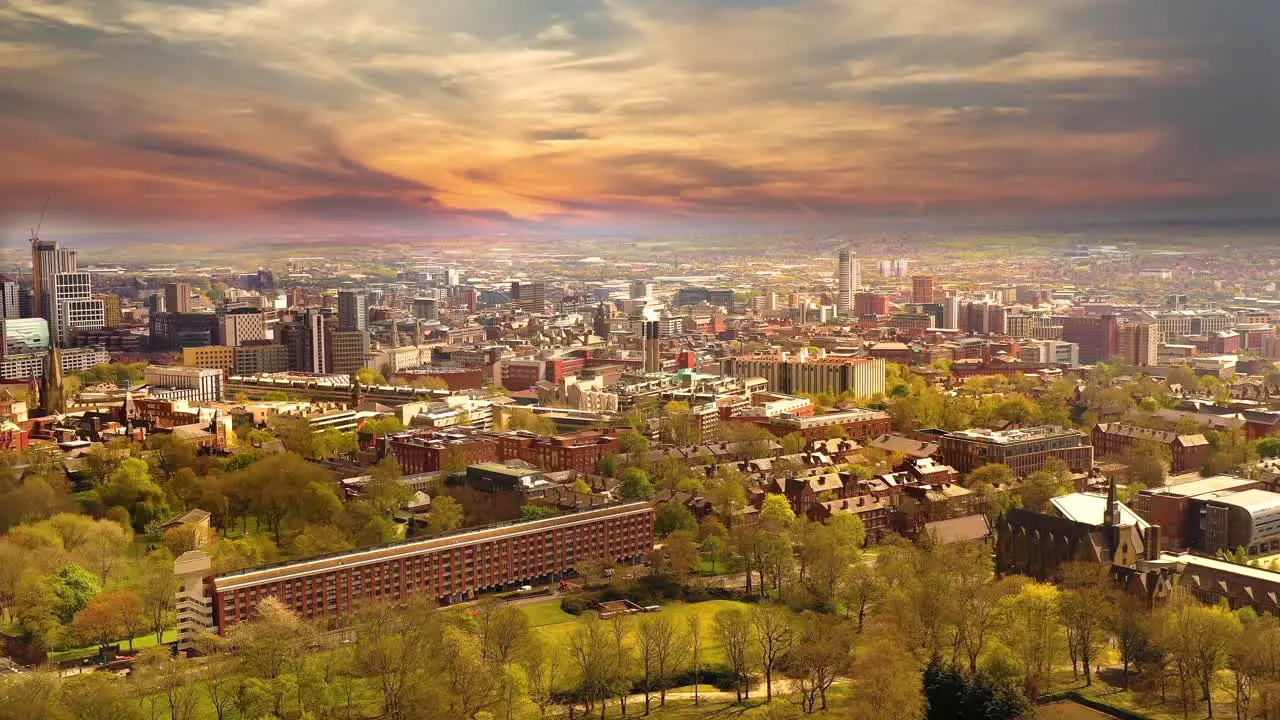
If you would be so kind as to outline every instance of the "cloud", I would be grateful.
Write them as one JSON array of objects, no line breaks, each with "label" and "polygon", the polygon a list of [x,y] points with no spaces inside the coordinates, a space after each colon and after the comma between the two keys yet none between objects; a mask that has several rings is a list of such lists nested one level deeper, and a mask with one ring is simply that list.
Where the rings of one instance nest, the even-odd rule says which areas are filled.
[{"label": "cloud", "polygon": [[[1269,33],[1280,24],[1280,4],[1270,0],[1040,0],[991,0],[977,13],[969,0],[478,0],[466,3],[418,3],[398,0],[14,0],[0,20],[0,162],[30,188],[53,188],[87,216],[125,212],[142,217],[300,216],[328,222],[363,222],[382,213],[398,221],[593,222],[667,214],[680,217],[1043,214],[1082,207],[1120,216],[1176,206],[1245,214],[1273,206],[1280,191],[1280,85],[1272,78],[1280,53]],[[0,213],[28,203],[32,189],[19,188],[0,202]]]}]

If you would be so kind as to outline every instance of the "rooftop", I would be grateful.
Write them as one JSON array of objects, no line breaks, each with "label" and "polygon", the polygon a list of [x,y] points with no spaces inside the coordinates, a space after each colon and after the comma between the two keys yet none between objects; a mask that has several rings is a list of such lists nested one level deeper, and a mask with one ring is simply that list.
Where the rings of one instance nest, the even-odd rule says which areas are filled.
[{"label": "rooftop", "polygon": [[992,430],[979,428],[950,432],[951,436],[965,439],[982,441],[1000,444],[1011,444],[1044,438],[1074,435],[1082,435],[1079,431],[1072,429],[1066,429],[1060,426],[1040,426],[1028,428],[1022,428],[1007,430]]}]

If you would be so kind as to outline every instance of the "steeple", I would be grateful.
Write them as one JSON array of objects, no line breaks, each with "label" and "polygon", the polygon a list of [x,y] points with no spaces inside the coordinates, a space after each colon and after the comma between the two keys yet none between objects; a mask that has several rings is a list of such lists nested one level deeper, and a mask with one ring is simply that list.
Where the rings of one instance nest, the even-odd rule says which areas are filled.
[{"label": "steeple", "polygon": [[64,414],[66,407],[63,392],[63,375],[60,354],[55,341],[51,344],[46,364],[44,381],[43,396],[44,401],[43,406],[46,415]]},{"label": "steeple", "polygon": [[1116,484],[1113,476],[1108,482],[1108,492],[1106,518],[1106,525],[1109,527],[1118,527],[1121,523],[1121,518],[1120,505],[1118,501]]}]

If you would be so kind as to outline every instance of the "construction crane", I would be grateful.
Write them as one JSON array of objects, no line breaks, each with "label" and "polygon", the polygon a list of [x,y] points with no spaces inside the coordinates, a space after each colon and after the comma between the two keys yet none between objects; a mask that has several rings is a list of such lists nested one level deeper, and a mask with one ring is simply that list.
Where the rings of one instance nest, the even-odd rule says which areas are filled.
[{"label": "construction crane", "polygon": [[37,225],[31,229],[31,236],[30,241],[33,243],[38,242],[39,238],[39,232],[43,224],[47,211],[51,197],[50,195],[47,195]]}]

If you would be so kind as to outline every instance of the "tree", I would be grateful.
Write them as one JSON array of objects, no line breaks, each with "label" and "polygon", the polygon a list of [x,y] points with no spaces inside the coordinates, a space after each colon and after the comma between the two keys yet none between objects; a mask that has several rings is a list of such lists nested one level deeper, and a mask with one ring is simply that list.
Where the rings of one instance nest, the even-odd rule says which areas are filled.
[{"label": "tree", "polygon": [[798,432],[792,432],[779,439],[783,449],[782,451],[784,455],[793,455],[801,453],[808,447],[808,441],[803,435]]},{"label": "tree", "polygon": [[965,487],[972,488],[983,483],[995,487],[1012,483],[1017,479],[1011,469],[1006,465],[998,463],[988,463],[976,468],[967,475],[963,483]]},{"label": "tree", "polygon": [[946,667],[939,657],[934,657],[924,671],[923,682],[928,709],[924,720],[1015,720],[1031,716],[1032,704],[1020,691],[1006,683],[983,672],[978,672],[967,675],[953,667]]},{"label": "tree", "polygon": [[650,449],[650,443],[649,438],[634,430],[624,430],[618,434],[619,452],[627,457],[629,462],[638,464]]},{"label": "tree", "polygon": [[665,707],[666,693],[670,678],[689,650],[687,638],[667,615],[648,615],[641,618],[637,625],[636,636],[641,666],[643,670],[643,688],[646,716],[650,711],[651,690],[655,682],[660,692],[660,706]]},{"label": "tree", "polygon": [[400,509],[413,495],[413,491],[402,482],[402,473],[400,465],[394,456],[388,455],[372,467],[368,481],[360,489],[360,494],[381,514],[387,517],[392,517],[395,511]]},{"label": "tree", "polygon": [[1047,507],[1051,499],[1069,492],[1070,488],[1064,481],[1062,477],[1051,472],[1042,470],[1034,472],[1027,476],[1021,488],[1023,507],[1034,512],[1043,512]]},{"label": "tree", "polygon": [[764,498],[759,515],[761,525],[768,532],[785,532],[789,530],[796,519],[796,515],[785,496],[777,494],[769,494]]},{"label": "tree", "polygon": [[1167,446],[1152,442],[1141,442],[1132,449],[1126,456],[1126,462],[1128,466],[1128,484],[1138,484],[1144,487],[1159,487],[1164,485],[1168,473],[1172,467],[1172,454]]},{"label": "tree", "polygon": [[1197,685],[1201,697],[1207,704],[1208,717],[1214,717],[1212,692],[1215,676],[1226,664],[1229,651],[1241,631],[1240,622],[1226,608],[1215,606],[1204,606],[1182,593],[1178,593],[1157,615],[1158,642],[1168,652],[1179,681],[1181,700],[1185,717],[1194,701],[1191,689]]},{"label": "tree", "polygon": [[696,708],[699,703],[699,684],[701,668],[700,662],[701,658],[700,654],[702,634],[702,625],[701,618],[696,612],[686,618],[688,629],[691,668],[693,684],[693,704]]},{"label": "tree", "polygon": [[788,674],[795,679],[801,696],[801,707],[804,712],[811,713],[819,708],[827,710],[827,692],[839,676],[847,674],[852,663],[853,635],[848,624],[843,622],[832,622],[829,618],[812,613],[806,613],[802,618],[798,640],[786,663]]},{"label": "tree", "polygon": [[549,707],[555,702],[558,682],[560,677],[564,659],[564,649],[559,641],[544,641],[546,642],[531,643],[521,657],[521,662],[527,679],[529,699],[539,708],[539,717],[545,719]]},{"label": "tree", "polygon": [[129,650],[133,651],[133,640],[141,631],[145,625],[142,604],[137,595],[129,590],[113,590],[98,594],[75,616],[74,623],[77,634],[82,640],[95,642],[100,646],[104,646],[116,639],[127,639]]},{"label": "tree", "polygon": [[870,610],[883,596],[886,590],[883,580],[872,566],[860,561],[852,564],[842,573],[837,593],[846,615],[856,619],[856,630],[858,634],[863,633]]},{"label": "tree", "polygon": [[616,667],[615,645],[609,629],[595,612],[587,612],[582,614],[567,636],[567,641],[570,657],[577,671],[578,686],[577,693],[584,703],[589,713],[597,703],[601,704],[602,715],[608,698],[612,695],[614,671]]},{"label": "tree", "polygon": [[465,513],[462,507],[454,498],[444,495],[437,495],[432,501],[427,520],[427,533],[433,535],[437,535],[451,532],[461,527],[465,519]]},{"label": "tree", "polygon": [[999,634],[1002,641],[1015,655],[1023,672],[1025,694],[1029,697],[1036,697],[1040,688],[1049,675],[1059,651],[1058,626],[1060,599],[1059,589],[1050,584],[1031,582],[1024,585],[1017,593],[1001,600]]},{"label": "tree", "polygon": [[130,547],[133,537],[128,528],[110,520],[93,522],[92,533],[86,541],[79,546],[77,553],[84,561],[86,567],[97,575],[101,583],[105,585],[120,562],[125,551]]},{"label": "tree", "polygon": [[113,640],[120,638],[124,633],[118,615],[110,605],[113,599],[107,594],[100,594],[88,603],[75,617],[73,623],[77,636],[82,642],[93,643],[99,646],[106,646]]},{"label": "tree", "polygon": [[681,531],[696,533],[698,529],[698,525],[690,510],[682,505],[674,502],[668,502],[659,506],[655,515],[654,526],[654,531],[657,537],[663,538],[674,532]]},{"label": "tree", "polygon": [[61,698],[70,716],[78,720],[136,720],[141,717],[139,705],[134,697],[134,690],[128,681],[106,672],[93,672],[64,680]]},{"label": "tree", "polygon": [[166,495],[159,485],[151,480],[150,470],[146,462],[138,458],[128,458],[122,461],[99,492],[105,506],[120,506],[129,510],[134,530],[141,532],[153,521],[166,519],[170,512]]},{"label": "tree", "polygon": [[1273,458],[1280,457],[1280,437],[1271,437],[1262,439],[1257,442],[1256,451],[1262,457]]},{"label": "tree", "polygon": [[1151,642],[1151,629],[1145,605],[1141,600],[1122,590],[1112,588],[1109,592],[1109,600],[1112,607],[1107,615],[1109,622],[1108,630],[1114,642],[1122,668],[1124,688],[1128,689],[1130,670],[1144,655]]},{"label": "tree", "polygon": [[666,567],[671,576],[678,581],[684,581],[696,566],[698,559],[698,549],[689,530],[679,530],[668,535],[663,546],[663,551],[666,557]]},{"label": "tree", "polygon": [[145,703],[150,705],[153,717],[157,710],[168,713],[169,720],[188,720],[193,717],[197,706],[196,685],[193,681],[194,673],[190,661],[183,655],[171,656],[167,647],[159,646],[144,649],[135,660],[135,681],[145,689]]},{"label": "tree", "polygon": [[368,419],[363,422],[360,427],[360,432],[369,434],[376,438],[380,438],[390,434],[402,432],[406,429],[403,423],[397,418],[393,416],[382,416]]},{"label": "tree", "polygon": [[736,702],[740,703],[745,699],[749,699],[750,671],[749,659],[752,634],[752,623],[745,611],[735,608],[718,611],[713,619],[713,634],[725,653],[734,682]]},{"label": "tree", "polygon": [[173,571],[173,558],[166,550],[159,550],[145,557],[140,564],[136,586],[136,590],[141,601],[149,629],[155,635],[157,643],[161,643],[166,629],[174,615],[174,600],[177,589],[177,579]]},{"label": "tree", "polygon": [[855,698],[850,717],[860,720],[916,720],[924,715],[925,708],[921,675],[915,660],[905,648],[901,637],[893,637],[888,627],[884,626],[876,629],[872,634],[868,647],[860,653],[854,664],[852,675],[859,679],[859,690]]},{"label": "tree", "polygon": [[649,480],[648,474],[640,467],[630,467],[623,471],[619,490],[622,498],[627,500],[648,499],[652,497],[655,491]]},{"label": "tree", "polygon": [[1060,616],[1067,635],[1068,647],[1072,660],[1074,674],[1077,659],[1081,662],[1087,687],[1092,685],[1092,661],[1105,641],[1111,607],[1100,586],[1067,589],[1060,596]]},{"label": "tree", "polygon": [[751,611],[751,622],[754,639],[765,678],[766,690],[766,702],[771,702],[773,673],[791,650],[796,640],[796,636],[790,612],[782,607],[770,605],[759,605]]},{"label": "tree", "polygon": [[200,549],[213,540],[212,534],[207,528],[197,524],[181,524],[165,530],[162,535],[162,542],[172,555],[177,557],[188,551]]},{"label": "tree", "polygon": [[381,372],[370,368],[359,368],[355,374],[356,380],[362,385],[385,385],[387,381]]},{"label": "tree", "polygon": [[491,664],[500,666],[511,662],[530,642],[530,631],[528,617],[517,607],[494,601],[481,603],[476,623],[478,629],[481,648],[481,658]]}]

